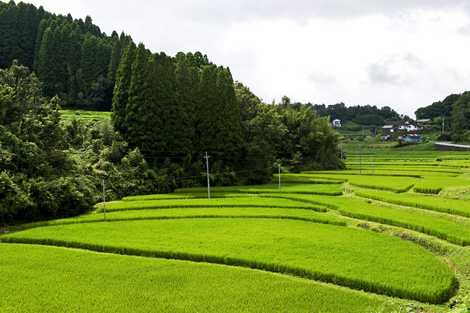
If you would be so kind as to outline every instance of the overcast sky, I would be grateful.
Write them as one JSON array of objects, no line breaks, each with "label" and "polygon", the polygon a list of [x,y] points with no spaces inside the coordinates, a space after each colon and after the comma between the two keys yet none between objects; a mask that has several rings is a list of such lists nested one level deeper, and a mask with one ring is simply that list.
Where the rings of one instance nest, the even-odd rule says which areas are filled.
[{"label": "overcast sky", "polygon": [[174,0],[170,1],[120,0],[30,0],[35,4],[55,13],[71,13],[75,17],[91,16],[96,24],[109,34],[112,30],[125,31],[154,51],[163,51],[173,54],[179,51],[200,51],[208,55],[213,62],[230,67],[235,79],[243,82],[267,103],[287,95],[294,101],[331,104],[344,101],[347,105],[368,104],[380,106],[388,105],[402,113],[412,115],[417,108],[442,99],[451,93],[460,93],[470,88],[470,1],[466,0],[258,0]]}]

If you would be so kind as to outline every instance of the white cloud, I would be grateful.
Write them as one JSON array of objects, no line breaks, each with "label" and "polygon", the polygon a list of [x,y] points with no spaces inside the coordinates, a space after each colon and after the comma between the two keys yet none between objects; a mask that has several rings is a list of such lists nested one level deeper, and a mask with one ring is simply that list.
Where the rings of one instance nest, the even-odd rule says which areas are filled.
[{"label": "white cloud", "polygon": [[235,78],[246,83],[267,102],[286,94],[294,100],[326,104],[342,101],[352,105],[359,104],[389,105],[403,113],[412,114],[417,107],[429,104],[450,94],[470,89],[470,64],[467,60],[470,53],[469,27],[470,23],[468,1],[456,0],[314,0],[293,1],[275,0],[242,0],[236,1],[182,0],[170,2],[150,1],[32,0],[36,4],[42,4],[49,10],[60,13],[71,12],[76,18],[90,14],[96,23],[109,33],[113,29],[124,30],[153,50],[170,52],[201,50],[217,63],[230,66]]}]

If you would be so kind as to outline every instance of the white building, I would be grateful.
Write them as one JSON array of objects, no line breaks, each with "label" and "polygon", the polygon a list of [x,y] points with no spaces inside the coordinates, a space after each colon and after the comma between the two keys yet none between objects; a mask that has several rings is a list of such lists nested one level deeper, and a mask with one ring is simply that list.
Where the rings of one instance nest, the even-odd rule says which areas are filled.
[{"label": "white building", "polygon": [[403,131],[412,132],[418,131],[418,129],[415,125],[407,124],[408,125],[403,125],[399,127],[399,130]]},{"label": "white building", "polygon": [[341,120],[337,119],[333,120],[332,124],[334,128],[341,128],[342,126]]}]

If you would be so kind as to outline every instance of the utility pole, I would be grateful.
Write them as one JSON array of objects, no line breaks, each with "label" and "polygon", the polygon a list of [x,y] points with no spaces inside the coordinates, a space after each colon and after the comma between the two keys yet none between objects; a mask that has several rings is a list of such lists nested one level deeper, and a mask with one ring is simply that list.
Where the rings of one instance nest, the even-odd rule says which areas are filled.
[{"label": "utility pole", "polygon": [[210,179],[209,166],[209,158],[210,158],[207,152],[206,152],[204,157],[206,161],[206,167],[207,185],[208,195],[208,199],[211,199]]},{"label": "utility pole", "polygon": [[278,166],[278,188],[281,189],[281,164],[279,161]]},{"label": "utility pole", "polygon": [[442,136],[445,132],[445,116],[442,116],[442,127],[441,134]]},{"label": "utility pole", "polygon": [[105,180],[103,177],[102,182],[102,191],[103,195],[102,193],[103,201],[103,217],[105,221],[106,219],[106,203],[105,186]]}]

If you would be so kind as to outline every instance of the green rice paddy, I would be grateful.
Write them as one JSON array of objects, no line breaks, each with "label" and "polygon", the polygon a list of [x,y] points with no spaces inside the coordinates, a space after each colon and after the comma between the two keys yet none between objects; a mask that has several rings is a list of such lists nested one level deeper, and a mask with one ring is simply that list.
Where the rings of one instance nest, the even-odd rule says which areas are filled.
[{"label": "green rice paddy", "polygon": [[111,112],[90,111],[82,110],[61,110],[60,112],[62,120],[67,123],[72,121],[73,120],[77,120],[87,122],[91,122],[102,121],[104,120],[109,121],[111,118]]},{"label": "green rice paddy", "polygon": [[350,312],[383,313],[387,312],[454,313],[469,312],[470,302],[470,153],[432,151],[429,147],[396,149],[373,146],[361,155],[352,150],[348,154],[347,171],[321,171],[281,175],[281,189],[275,176],[272,185],[254,186],[214,187],[210,201],[205,188],[180,189],[173,194],[130,196],[119,201],[97,204],[95,211],[78,217],[11,227],[0,239],[0,312],[65,312]]},{"label": "green rice paddy", "polygon": [[28,313],[33,312],[179,312],[237,313],[242,312],[288,312],[295,307],[295,312],[316,313],[331,313],[340,312],[345,308],[354,313],[373,312],[392,313],[395,305],[386,302],[380,297],[313,281],[242,268],[190,262],[114,255],[69,249],[26,245],[0,244],[0,286],[0,312]]}]

